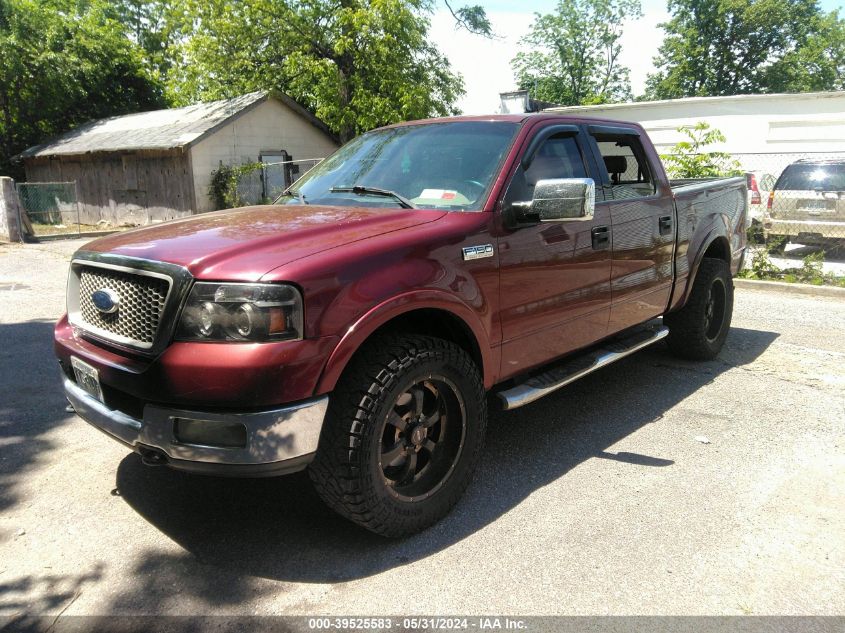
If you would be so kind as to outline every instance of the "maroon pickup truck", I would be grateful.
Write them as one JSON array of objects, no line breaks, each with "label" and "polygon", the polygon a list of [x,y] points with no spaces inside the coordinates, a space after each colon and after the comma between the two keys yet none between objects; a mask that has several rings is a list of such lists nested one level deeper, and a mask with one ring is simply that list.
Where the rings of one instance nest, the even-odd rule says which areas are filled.
[{"label": "maroon pickup truck", "polygon": [[145,463],[216,475],[267,476],[307,469],[319,494],[336,512],[377,533],[395,537],[423,530],[448,512],[465,490],[481,453],[487,418],[487,392],[492,390],[506,410],[525,405],[600,367],[665,338],[671,351],[689,359],[710,359],[721,350],[731,323],[734,275],[745,254],[746,179],[670,182],[652,145],[640,125],[544,114],[452,118],[413,122],[375,130],[353,140],[301,178],[274,204],[211,213],[105,237],[87,245],[72,258],[65,315],[55,327],[55,345],[69,402],[82,418],[138,453]]}]

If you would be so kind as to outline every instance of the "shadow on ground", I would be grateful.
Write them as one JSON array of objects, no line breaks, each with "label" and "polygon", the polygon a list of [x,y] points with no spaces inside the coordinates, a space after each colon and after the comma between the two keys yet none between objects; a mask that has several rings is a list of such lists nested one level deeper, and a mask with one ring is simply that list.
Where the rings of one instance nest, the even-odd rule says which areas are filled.
[{"label": "shadow on ground", "polygon": [[72,418],[72,414],[65,411],[67,403],[62,393],[58,368],[52,351],[53,321],[39,320],[0,325],[0,382],[2,389],[0,400],[0,512],[6,511],[19,502],[19,484],[34,464],[55,447],[46,437],[47,433]]},{"label": "shadow on ground", "polygon": [[[425,557],[455,543],[498,519],[536,490],[561,477],[577,465],[593,457],[664,469],[670,477],[673,455],[644,455],[607,451],[610,446],[644,426],[659,420],[665,412],[728,369],[753,362],[772,342],[778,334],[734,328],[720,359],[702,364],[675,360],[661,347],[652,348],[587,377],[538,402],[510,413],[492,411],[485,454],[474,482],[454,511],[436,526],[420,535],[399,541],[383,540],[336,516],[320,502],[304,473],[276,479],[236,480],[197,476],[142,465],[136,455],[129,455],[118,465],[117,489],[127,503],[152,524],[188,551],[184,556],[159,556],[145,560],[137,570],[139,578],[150,578],[151,587],[138,587],[139,594],[155,590],[157,573],[208,600],[230,595],[236,597],[258,577],[287,581],[329,583],[369,576]],[[201,581],[190,577],[204,567],[216,570]],[[132,604],[117,604],[117,608],[132,608]]]},{"label": "shadow on ground", "polygon": [[809,255],[813,255],[819,253],[823,253],[825,262],[830,263],[845,263],[845,246],[840,244],[820,246],[812,245],[790,244],[781,252],[777,252],[770,253],[770,257],[792,260],[800,267],[803,259]]}]

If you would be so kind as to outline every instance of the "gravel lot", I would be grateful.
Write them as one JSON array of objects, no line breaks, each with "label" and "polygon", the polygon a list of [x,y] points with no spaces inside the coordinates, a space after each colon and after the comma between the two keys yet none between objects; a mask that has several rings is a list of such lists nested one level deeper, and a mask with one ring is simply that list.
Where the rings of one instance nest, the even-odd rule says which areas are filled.
[{"label": "gravel lot", "polygon": [[650,348],[515,413],[493,413],[483,463],[465,498],[446,520],[425,533],[403,541],[385,541],[342,521],[321,505],[304,474],[270,480],[223,480],[143,467],[138,458],[66,411],[51,350],[52,323],[63,310],[67,258],[82,241],[0,247],[0,615],[28,614],[317,614],[648,614],[845,614],[845,300],[747,290],[737,291],[734,328],[719,360],[698,364],[675,361],[662,347]]}]

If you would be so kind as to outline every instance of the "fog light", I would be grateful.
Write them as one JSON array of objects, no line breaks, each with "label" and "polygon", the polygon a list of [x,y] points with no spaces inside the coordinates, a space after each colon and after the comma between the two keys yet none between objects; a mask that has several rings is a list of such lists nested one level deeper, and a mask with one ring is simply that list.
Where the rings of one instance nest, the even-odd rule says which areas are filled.
[{"label": "fog light", "polygon": [[245,425],[238,423],[234,423],[219,421],[197,420],[178,418],[174,418],[174,434],[179,443],[203,446],[230,448],[245,448],[247,441],[247,433]]}]

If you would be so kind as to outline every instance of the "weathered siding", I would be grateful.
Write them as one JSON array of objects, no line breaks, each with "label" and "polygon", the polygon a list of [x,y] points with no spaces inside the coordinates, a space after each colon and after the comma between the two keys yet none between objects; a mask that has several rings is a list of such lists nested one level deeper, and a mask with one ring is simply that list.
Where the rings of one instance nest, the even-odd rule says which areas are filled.
[{"label": "weathered siding", "polygon": [[328,136],[285,105],[274,99],[269,99],[214,132],[191,148],[191,154],[197,210],[206,211],[214,209],[213,201],[208,194],[212,173],[220,164],[235,165],[258,161],[260,153],[284,150],[295,160],[325,157],[337,149],[337,144]]},{"label": "weathered siding", "polygon": [[27,182],[42,182],[76,181],[80,205],[80,222],[95,225],[102,220],[113,226],[140,225],[167,220],[192,214],[193,192],[188,156],[179,149],[169,152],[142,151],[127,153],[99,153],[82,156],[68,156],[27,159],[25,163]]}]

